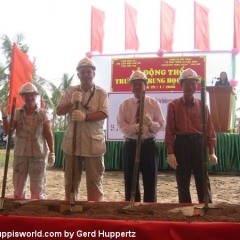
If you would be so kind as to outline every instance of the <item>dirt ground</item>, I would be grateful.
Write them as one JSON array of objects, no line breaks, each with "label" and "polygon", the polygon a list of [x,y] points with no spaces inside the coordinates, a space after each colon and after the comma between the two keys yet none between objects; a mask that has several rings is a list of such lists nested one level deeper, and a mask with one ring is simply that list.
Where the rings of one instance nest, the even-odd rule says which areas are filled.
[{"label": "dirt ground", "polygon": [[[235,175],[231,174],[218,174],[210,174],[210,179],[213,198],[214,203],[223,203],[240,204],[240,173]],[[123,171],[110,171],[106,170],[104,176],[104,201],[124,201],[124,188]],[[159,172],[158,176],[157,195],[157,203],[178,203],[177,188],[174,172]],[[46,190],[47,198],[50,200],[56,199],[57,200],[64,200],[64,174],[61,168],[52,167],[47,169],[46,186]],[[5,196],[11,198],[13,197],[12,174],[12,164],[9,164],[6,192]],[[85,172],[83,174],[80,195],[80,201],[85,201],[87,200]],[[192,176],[190,190],[191,188],[192,202],[197,204],[197,198],[194,180]],[[4,166],[0,166],[0,185],[2,189],[2,182],[4,170]],[[28,183],[27,194],[27,198],[31,197],[29,196],[29,185]]]},{"label": "dirt ground", "polygon": [[[62,169],[53,167],[47,169],[46,188],[46,193],[49,200],[31,201],[20,201],[12,200],[13,194],[12,179],[12,164],[9,165],[5,199],[5,209],[1,214],[48,216],[81,217],[88,218],[111,219],[125,219],[177,221],[193,221],[240,222],[240,175],[220,174],[210,174],[210,178],[214,204],[208,204],[207,212],[204,212],[204,205],[198,205],[194,180],[191,181],[191,190],[193,205],[178,204],[177,189],[174,172],[159,172],[158,177],[157,200],[157,204],[143,204],[135,203],[134,212],[129,211],[129,202],[124,202],[124,184],[122,171],[106,171],[104,175],[104,191],[105,195],[104,202],[100,203],[91,203],[87,202],[86,190],[85,171],[83,175],[79,202],[77,202],[83,209],[80,214],[78,211],[69,213],[69,209],[60,210],[62,206],[69,207],[70,205],[64,203],[64,174]],[[0,173],[0,183],[2,188],[3,170],[3,166],[1,166]],[[29,198],[29,185],[28,183],[27,197]]]}]

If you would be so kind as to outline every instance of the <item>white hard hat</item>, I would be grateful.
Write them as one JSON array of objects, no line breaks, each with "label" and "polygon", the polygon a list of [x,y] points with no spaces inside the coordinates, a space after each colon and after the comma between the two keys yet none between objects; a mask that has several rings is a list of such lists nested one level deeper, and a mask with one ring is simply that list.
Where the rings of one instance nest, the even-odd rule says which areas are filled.
[{"label": "white hard hat", "polygon": [[77,66],[76,70],[79,71],[80,68],[85,66],[90,67],[95,71],[96,69],[96,67],[93,61],[94,60],[89,59],[91,58],[85,57],[84,58],[80,60]]},{"label": "white hard hat", "polygon": [[195,71],[189,68],[186,69],[180,74],[179,79],[180,85],[183,81],[184,80],[189,79],[196,80],[197,82],[199,81],[199,77]]},{"label": "white hard hat", "polygon": [[34,93],[38,95],[39,95],[39,93],[36,87],[37,86],[35,86],[30,82],[26,82],[28,83],[23,84],[20,90],[20,95],[22,95],[26,93]]},{"label": "white hard hat", "polygon": [[136,71],[132,73],[129,79],[129,81],[130,85],[132,81],[137,80],[143,80],[147,85],[148,81],[147,77],[145,73],[139,70],[136,70]]}]

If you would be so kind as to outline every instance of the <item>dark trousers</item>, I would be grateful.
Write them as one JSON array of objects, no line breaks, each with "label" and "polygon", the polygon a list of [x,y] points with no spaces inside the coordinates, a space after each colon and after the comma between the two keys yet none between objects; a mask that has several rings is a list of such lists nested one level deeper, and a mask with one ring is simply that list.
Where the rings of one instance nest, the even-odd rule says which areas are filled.
[{"label": "dark trousers", "polygon": [[[136,202],[140,202],[141,198],[139,180],[139,172],[140,170],[142,174],[144,194],[143,201],[146,202],[156,202],[157,200],[156,188],[157,188],[158,163],[159,155],[155,140],[149,140],[141,143],[141,148],[139,166],[139,170],[137,176],[137,181],[135,199]],[[131,196],[132,185],[134,166],[136,151],[136,141],[132,141],[130,142],[126,141],[123,147],[123,165],[124,169],[125,191],[125,200],[130,202]]]},{"label": "dark trousers", "polygon": [[[204,182],[203,173],[202,150],[202,139],[192,139],[176,138],[174,147],[174,151],[178,165],[176,171],[176,178],[178,189],[179,203],[192,203],[190,192],[190,184],[191,174],[193,173],[195,180],[196,187],[199,204],[204,202]],[[207,174],[207,191],[209,203],[212,203],[212,198],[209,178]]]}]

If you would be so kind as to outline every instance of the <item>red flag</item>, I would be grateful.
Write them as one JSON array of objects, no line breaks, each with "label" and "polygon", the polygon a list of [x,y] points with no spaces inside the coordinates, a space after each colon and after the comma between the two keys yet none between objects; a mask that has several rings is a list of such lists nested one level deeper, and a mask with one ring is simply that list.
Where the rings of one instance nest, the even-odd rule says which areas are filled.
[{"label": "red flag", "polygon": [[137,10],[130,5],[125,2],[125,50],[135,50],[137,51],[139,47],[139,41],[137,35],[136,29],[137,21]]},{"label": "red flag", "polygon": [[234,3],[234,37],[233,48],[235,48],[239,50],[240,50],[240,2],[237,0],[235,0]]},{"label": "red flag", "polygon": [[161,12],[160,31],[160,48],[168,52],[172,52],[172,45],[174,40],[173,36],[174,34],[175,16],[175,9],[173,8],[163,1],[161,1]]},{"label": "red flag", "polygon": [[105,18],[105,13],[102,11],[92,6],[91,25],[91,52],[97,51],[98,52],[102,53],[103,49],[104,27],[103,29]]},{"label": "red flag", "polygon": [[29,60],[27,55],[20,50],[15,43],[13,44],[12,55],[11,69],[10,78],[10,85],[9,100],[9,104],[10,108],[9,109],[13,108],[12,107],[13,98],[16,97],[16,108],[17,108],[21,107],[24,103],[24,102],[19,94],[20,89],[22,85],[28,82],[32,82],[32,76],[34,68],[33,64]]},{"label": "red flag", "polygon": [[45,105],[46,107],[44,99],[41,97],[40,104],[41,108],[44,108],[45,110]]},{"label": "red flag", "polygon": [[199,4],[195,1],[194,2],[194,48],[197,49],[204,51],[208,51],[210,50],[209,31],[209,24],[208,15],[209,11],[208,8],[205,7]]}]

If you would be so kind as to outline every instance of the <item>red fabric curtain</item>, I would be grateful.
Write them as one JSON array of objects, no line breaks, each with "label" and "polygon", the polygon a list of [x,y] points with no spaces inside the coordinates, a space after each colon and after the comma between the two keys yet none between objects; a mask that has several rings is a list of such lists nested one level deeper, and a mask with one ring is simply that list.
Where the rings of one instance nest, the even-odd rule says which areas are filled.
[{"label": "red fabric curtain", "polygon": [[195,1],[194,2],[194,48],[197,49],[204,51],[208,51],[210,50],[209,31],[209,22],[208,17],[209,9],[199,4]]},{"label": "red fabric curtain", "polygon": [[240,4],[239,0],[234,0],[234,37],[233,48],[238,48],[236,49],[240,50]]},{"label": "red fabric curtain", "polygon": [[92,6],[91,21],[91,50],[92,52],[96,51],[102,53],[103,49],[104,28],[105,17],[105,13],[102,11]]},{"label": "red fabric curtain", "polygon": [[10,106],[9,110],[12,108],[13,98],[16,97],[16,108],[17,108],[21,107],[24,103],[20,95],[19,94],[20,89],[22,85],[28,82],[32,82],[32,76],[34,68],[33,64],[29,60],[27,55],[19,49],[15,43],[13,44],[12,55],[11,71],[10,76],[10,85],[9,102],[9,106]]},{"label": "red fabric curtain", "polygon": [[125,2],[125,50],[135,50],[137,51],[139,47],[139,42],[136,30],[137,20],[137,10],[130,5]]},{"label": "red fabric curtain", "polygon": [[[176,222],[164,221],[137,220],[137,213],[136,216],[136,220],[116,220],[94,219],[88,219],[76,214],[77,217],[66,216],[66,217],[56,213],[56,217],[22,216],[17,216],[10,214],[1,214],[0,217],[1,234],[2,239],[17,239],[36,240],[36,238],[52,239],[65,240],[69,239],[76,240],[82,239],[103,240],[113,240],[120,239],[125,240],[168,239],[187,240],[196,239],[238,240],[240,233],[240,222],[201,222],[202,218],[212,217],[210,216],[195,216],[194,218],[200,217],[198,222],[192,222],[190,217],[186,217],[186,222],[174,221]],[[225,218],[221,213],[221,209],[219,209],[219,218]],[[116,212],[116,218],[121,219],[121,215]],[[89,232],[89,236],[83,235]],[[183,204],[183,208],[187,205]],[[91,205],[89,207],[91,211]],[[70,238],[70,232],[72,236]]]},{"label": "red fabric curtain", "polygon": [[175,9],[173,8],[163,1],[161,1],[161,10],[160,19],[161,17],[160,24],[160,48],[168,52],[172,52],[172,46],[174,39],[174,34],[175,16]]}]

